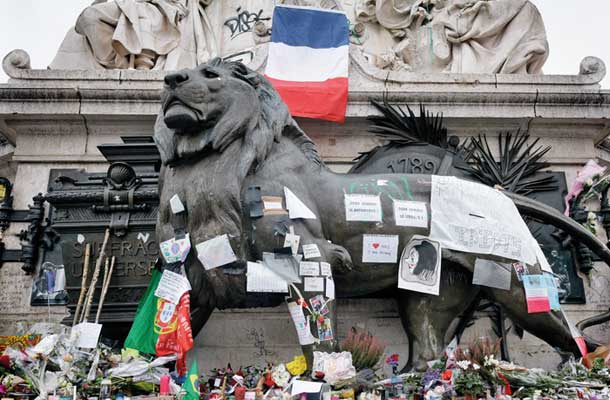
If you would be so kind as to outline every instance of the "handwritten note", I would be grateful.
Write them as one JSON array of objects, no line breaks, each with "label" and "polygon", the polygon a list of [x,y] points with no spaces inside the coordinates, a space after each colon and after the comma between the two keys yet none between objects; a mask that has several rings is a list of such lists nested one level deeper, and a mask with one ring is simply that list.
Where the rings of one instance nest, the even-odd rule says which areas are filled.
[{"label": "handwritten note", "polygon": [[224,265],[228,264],[237,260],[234,252],[230,244],[228,236],[225,234],[198,244],[196,247],[198,258],[206,270],[209,270]]},{"label": "handwritten note", "polygon": [[320,262],[320,270],[321,268],[320,274],[323,276],[332,276],[332,273],[331,266],[329,263],[325,262]]},{"label": "handwritten note", "polygon": [[362,263],[397,263],[398,235],[371,235],[365,234],[363,236],[363,240]]},{"label": "handwritten note", "polygon": [[191,286],[187,278],[177,273],[168,270],[164,270],[154,295],[158,297],[166,300],[174,304],[178,304],[179,300],[185,292],[191,290]]},{"label": "handwritten note", "polygon": [[315,244],[303,244],[302,246],[304,257],[304,259],[318,258],[322,256],[317,245]]},{"label": "handwritten note", "polygon": [[300,345],[308,345],[314,343],[315,339],[311,333],[310,328],[309,321],[304,314],[301,306],[295,302],[289,302],[287,305],[294,324],[296,329],[299,342]]},{"label": "handwritten note", "polygon": [[326,289],[325,294],[327,298],[331,299],[335,299],[335,286],[333,278],[329,276],[330,277],[326,277]]},{"label": "handwritten note", "polygon": [[425,202],[398,200],[393,201],[394,216],[395,222],[397,226],[406,226],[428,228],[428,214]]},{"label": "handwritten note", "polygon": [[287,282],[273,271],[261,263],[247,262],[247,292],[260,292],[283,293],[288,293],[288,286]]},{"label": "handwritten note", "polygon": [[302,276],[318,276],[320,275],[319,262],[303,261],[299,263],[299,267],[300,269],[299,274]]},{"label": "handwritten note", "polygon": [[304,280],[304,291],[309,292],[324,292],[324,278],[322,277],[305,277]]},{"label": "handwritten note", "polygon": [[382,222],[382,212],[380,196],[376,195],[358,194],[344,194],[346,221]]},{"label": "handwritten note", "polygon": [[83,323],[73,326],[71,332],[71,339],[75,341],[77,347],[86,348],[96,348],[102,328],[102,324],[91,323],[87,322],[83,322]]}]

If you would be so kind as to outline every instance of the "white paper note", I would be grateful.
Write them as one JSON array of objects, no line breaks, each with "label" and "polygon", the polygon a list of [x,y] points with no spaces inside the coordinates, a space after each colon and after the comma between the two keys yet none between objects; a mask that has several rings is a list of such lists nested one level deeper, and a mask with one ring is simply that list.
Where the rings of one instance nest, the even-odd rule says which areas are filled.
[{"label": "white paper note", "polygon": [[304,291],[309,292],[324,292],[324,282],[325,278],[321,277],[305,277],[304,280]]},{"label": "white paper note", "polygon": [[174,304],[178,304],[179,300],[185,292],[191,290],[191,286],[187,278],[177,273],[168,270],[164,270],[154,295],[158,297],[166,300]]},{"label": "white paper note", "polygon": [[172,238],[160,243],[160,247],[161,253],[168,264],[185,261],[191,248],[190,238],[188,232],[184,238],[180,239]]},{"label": "white paper note", "polygon": [[304,393],[319,393],[322,388],[322,382],[302,381],[297,379],[293,380],[291,390],[291,396],[295,396]]},{"label": "white paper note", "polygon": [[421,227],[426,228],[428,227],[428,214],[426,204],[425,202],[398,200],[393,200],[394,219],[397,226]]},{"label": "white paper note", "polygon": [[186,210],[182,202],[177,194],[174,194],[170,199],[170,207],[172,211],[173,214],[177,214],[182,212]]},{"label": "white paper note", "polygon": [[315,339],[311,333],[308,319],[306,319],[301,306],[295,302],[289,302],[287,305],[296,329],[299,342],[300,345],[307,345],[315,343]]},{"label": "white paper note", "polygon": [[256,398],[256,391],[248,391],[245,393],[244,400],[255,400]]},{"label": "white paper note", "polygon": [[510,291],[512,274],[512,265],[510,264],[501,263],[485,259],[477,258],[475,261],[472,284],[496,288]]},{"label": "white paper note", "polygon": [[441,268],[441,248],[439,243],[422,236],[415,235],[403,250],[400,260],[399,268],[398,287],[402,289],[410,290],[428,294],[439,295]]},{"label": "white paper note", "polygon": [[295,234],[287,233],[285,237],[285,239],[283,247],[291,247],[292,254],[295,255],[298,253],[298,249],[300,240],[300,236]]},{"label": "white paper note", "polygon": [[286,281],[270,269],[261,263],[247,262],[247,292],[261,292],[284,293],[288,293],[288,285]]},{"label": "white paper note", "polygon": [[64,290],[65,289],[66,279],[65,272],[65,268],[57,268],[56,271],[55,278],[55,282],[53,291],[55,292],[59,292]]},{"label": "white paper note", "polygon": [[346,221],[382,222],[382,213],[380,197],[379,195],[356,194],[345,194],[344,197],[346,217]]},{"label": "white paper note", "polygon": [[326,277],[326,290],[325,294],[327,298],[331,299],[335,299],[335,287],[333,278],[329,276],[330,277]]},{"label": "white paper note", "polygon": [[320,274],[323,276],[332,276],[332,273],[331,266],[329,263],[325,262],[320,262]]},{"label": "white paper note", "polygon": [[363,235],[363,240],[362,263],[397,263],[398,235],[369,235]]},{"label": "white paper note", "polygon": [[228,264],[237,260],[234,252],[230,244],[228,236],[225,234],[198,244],[196,247],[198,258],[201,262],[206,270],[209,270],[224,265]]},{"label": "white paper note", "polygon": [[317,245],[315,244],[303,244],[302,246],[304,257],[304,259],[318,258],[322,256]]},{"label": "white paper note", "polygon": [[76,346],[83,348],[96,348],[102,328],[102,324],[91,323],[87,322],[82,323],[74,326],[71,331],[71,338],[76,340]]},{"label": "white paper note", "polygon": [[438,241],[445,248],[465,252],[480,254],[491,254],[532,265],[536,263],[537,258],[532,236],[512,200],[498,190],[477,183],[461,180],[454,177],[431,175],[431,200],[430,239]]},{"label": "white paper note", "polygon": [[289,189],[286,187],[284,187],[285,198],[286,202],[286,207],[289,211],[289,217],[292,219],[300,218],[307,219],[317,219],[315,214]]},{"label": "white paper note", "polygon": [[280,200],[270,200],[263,198],[264,209],[269,210],[283,210],[282,202],[280,198]]},{"label": "white paper note", "polygon": [[320,275],[319,262],[303,261],[299,263],[299,274],[302,276],[318,276]]}]

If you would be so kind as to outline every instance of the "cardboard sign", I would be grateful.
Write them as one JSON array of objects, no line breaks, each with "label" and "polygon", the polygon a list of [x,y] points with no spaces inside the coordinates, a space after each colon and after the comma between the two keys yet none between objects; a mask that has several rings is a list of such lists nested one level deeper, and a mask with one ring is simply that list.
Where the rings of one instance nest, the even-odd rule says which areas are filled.
[{"label": "cardboard sign", "polygon": [[255,292],[284,293],[288,293],[288,285],[286,281],[272,270],[260,263],[247,262],[247,292]]},{"label": "cardboard sign", "polygon": [[528,310],[528,313],[533,313],[546,312],[550,311],[550,304],[546,282],[543,275],[523,275],[523,284],[525,291]]},{"label": "cardboard sign", "polygon": [[237,259],[229,241],[229,237],[225,234],[198,244],[196,247],[198,258],[201,262],[206,270],[214,269],[214,268],[231,263],[237,260]]},{"label": "cardboard sign", "polygon": [[362,263],[397,263],[398,235],[371,235],[365,234],[363,236],[363,240]]},{"label": "cardboard sign", "polygon": [[511,270],[512,266],[509,264],[501,263],[485,259],[477,258],[475,261],[472,283],[476,285],[480,285],[505,290],[510,290],[511,286],[512,271]]},{"label": "cardboard sign", "polygon": [[163,242],[159,244],[161,253],[168,264],[185,261],[191,248],[191,244],[189,234],[187,233],[184,238],[180,239],[172,238]]},{"label": "cardboard sign", "polygon": [[382,212],[380,196],[378,195],[356,194],[344,194],[346,221],[380,222],[382,221]]},{"label": "cardboard sign", "polygon": [[183,294],[187,291],[191,290],[191,286],[187,278],[177,273],[168,270],[164,270],[154,295],[158,297],[166,300],[174,304],[178,304]]},{"label": "cardboard sign", "polygon": [[317,245],[315,244],[303,244],[302,246],[304,259],[318,258],[322,256]]},{"label": "cardboard sign", "polygon": [[425,202],[410,201],[402,200],[393,200],[394,218],[397,226],[403,226],[428,228],[428,214],[426,204]]},{"label": "cardboard sign", "polygon": [[322,277],[305,277],[304,280],[304,291],[309,292],[324,292],[324,278]]},{"label": "cardboard sign", "polygon": [[320,275],[319,262],[303,261],[299,263],[299,275],[302,276],[318,276]]},{"label": "cardboard sign", "polygon": [[441,268],[441,248],[439,243],[422,236],[415,235],[403,250],[400,260],[399,269],[398,287],[402,289],[415,291],[428,294],[439,295]]}]

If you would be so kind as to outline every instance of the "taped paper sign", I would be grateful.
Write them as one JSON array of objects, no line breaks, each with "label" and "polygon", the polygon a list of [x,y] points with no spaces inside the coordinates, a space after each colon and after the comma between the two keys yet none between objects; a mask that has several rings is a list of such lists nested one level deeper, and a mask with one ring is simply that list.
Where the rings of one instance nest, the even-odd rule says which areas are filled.
[{"label": "taped paper sign", "polygon": [[288,284],[284,279],[261,263],[247,262],[247,291],[252,292],[288,293]]},{"label": "taped paper sign", "polygon": [[472,284],[479,285],[506,290],[510,290],[512,274],[511,268],[512,268],[511,264],[500,263],[490,260],[477,258],[475,261]]},{"label": "taped paper sign", "polygon": [[296,379],[292,382],[291,391],[291,396],[293,397],[302,393],[320,393],[322,389],[323,382],[316,382],[304,381]]},{"label": "taped paper sign", "polygon": [[182,295],[187,291],[191,290],[191,286],[187,278],[178,273],[173,272],[169,270],[164,270],[161,278],[155,291],[154,295],[177,305]]},{"label": "taped paper sign", "polygon": [[71,340],[75,342],[77,347],[84,348],[96,348],[97,346],[102,327],[102,324],[91,323],[87,322],[83,322],[83,323],[73,326],[71,332]]},{"label": "taped paper sign", "polygon": [[286,187],[284,187],[284,191],[286,200],[286,207],[289,211],[289,217],[292,219],[300,218],[307,219],[317,219],[315,214],[289,189]]},{"label": "taped paper sign", "polygon": [[172,211],[173,214],[178,214],[185,211],[185,208],[182,202],[177,194],[174,194],[170,199],[170,207]]},{"label": "taped paper sign", "polygon": [[282,197],[276,196],[262,196],[261,198],[263,202],[264,207],[263,211],[265,215],[280,215],[287,214],[287,211],[283,208],[282,201]]},{"label": "taped paper sign", "polygon": [[299,274],[302,276],[319,276],[320,274],[319,263],[317,262],[303,261],[299,263]]},{"label": "taped paper sign", "polygon": [[431,201],[430,239],[438,241],[444,248],[471,253],[484,254],[491,254],[532,265],[536,263],[536,251],[533,245],[534,240],[531,234],[513,202],[498,190],[479,184],[458,179],[453,177],[432,175],[431,180],[432,185]]},{"label": "taped paper sign", "polygon": [[332,273],[331,266],[329,263],[325,262],[320,262],[320,274],[323,276],[332,276]]},{"label": "taped paper sign", "polygon": [[300,345],[307,345],[315,343],[315,339],[311,333],[310,328],[309,321],[304,314],[301,306],[295,302],[289,302],[287,306],[296,329],[299,342]]},{"label": "taped paper sign", "polygon": [[160,243],[160,249],[163,256],[165,260],[168,264],[185,261],[191,248],[190,238],[188,232],[184,238],[180,239],[172,238]]},{"label": "taped paper sign", "polygon": [[318,258],[322,256],[317,245],[315,244],[305,244],[303,245],[302,246],[304,259]]},{"label": "taped paper sign", "polygon": [[439,243],[422,236],[415,235],[402,252],[399,268],[398,287],[402,289],[415,291],[428,294],[439,295],[441,268],[441,248]]},{"label": "taped paper sign", "polygon": [[525,291],[528,310],[528,313],[533,313],[546,312],[550,311],[550,303],[548,295],[548,290],[543,275],[523,275],[523,284]]},{"label": "taped paper sign", "polygon": [[419,227],[426,228],[428,227],[428,214],[426,204],[425,202],[410,201],[402,200],[393,200],[393,204],[395,224],[399,226]]},{"label": "taped paper sign", "polygon": [[559,301],[559,292],[557,288],[556,278],[551,274],[547,273],[543,273],[543,277],[544,277],[547,288],[550,306],[552,310],[558,311],[561,309]]},{"label": "taped paper sign", "polygon": [[346,221],[382,222],[382,212],[380,196],[378,195],[356,194],[345,194],[344,197],[346,217]]},{"label": "taped paper sign", "polygon": [[398,235],[369,235],[363,235],[363,240],[362,263],[397,263]]},{"label": "taped paper sign", "polygon": [[270,269],[287,282],[292,283],[301,283],[301,279],[299,275],[299,262],[294,256],[282,254],[263,252],[263,264]]},{"label": "taped paper sign", "polygon": [[196,247],[198,258],[206,270],[208,270],[231,263],[237,260],[234,252],[230,244],[228,236],[225,234],[198,244]]},{"label": "taped paper sign", "polygon": [[335,288],[334,281],[332,277],[326,277],[326,289],[325,294],[327,298],[331,299],[335,299]]},{"label": "taped paper sign", "polygon": [[300,236],[291,233],[287,233],[285,237],[284,243],[283,247],[290,247],[291,249],[292,254],[295,255],[298,253],[298,249],[300,240]]},{"label": "taped paper sign", "polygon": [[322,277],[305,277],[304,280],[304,291],[309,292],[324,292],[324,278]]}]

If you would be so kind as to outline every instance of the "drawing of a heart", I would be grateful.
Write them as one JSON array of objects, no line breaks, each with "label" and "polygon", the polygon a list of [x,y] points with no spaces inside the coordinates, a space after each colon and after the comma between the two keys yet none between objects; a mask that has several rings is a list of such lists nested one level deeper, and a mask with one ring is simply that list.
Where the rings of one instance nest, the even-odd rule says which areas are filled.
[{"label": "drawing of a heart", "polygon": [[374,249],[378,249],[380,245],[379,243],[373,243],[372,245]]}]

